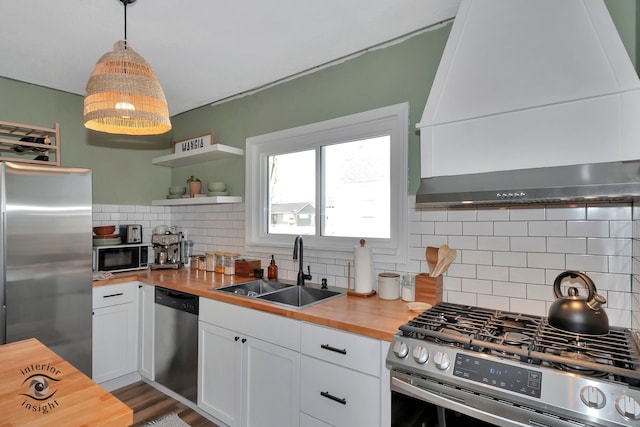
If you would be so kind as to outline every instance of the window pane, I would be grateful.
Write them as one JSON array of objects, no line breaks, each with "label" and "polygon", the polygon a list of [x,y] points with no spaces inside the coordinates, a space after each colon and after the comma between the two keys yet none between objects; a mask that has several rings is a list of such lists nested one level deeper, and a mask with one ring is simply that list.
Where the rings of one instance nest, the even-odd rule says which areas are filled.
[{"label": "window pane", "polygon": [[268,187],[268,206],[269,212],[268,219],[268,234],[296,234],[311,235],[315,234],[315,150],[268,156],[268,165],[269,180]]},{"label": "window pane", "polygon": [[322,236],[390,238],[390,138],[388,135],[374,138],[322,147],[324,170],[324,217],[325,221],[322,225]]}]

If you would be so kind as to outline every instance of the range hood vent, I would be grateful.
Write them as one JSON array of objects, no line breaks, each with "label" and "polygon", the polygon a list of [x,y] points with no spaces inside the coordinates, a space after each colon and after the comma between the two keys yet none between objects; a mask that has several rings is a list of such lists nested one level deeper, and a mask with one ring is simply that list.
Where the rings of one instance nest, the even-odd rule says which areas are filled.
[{"label": "range hood vent", "polygon": [[[441,201],[443,205],[453,205],[468,200],[484,203],[519,203],[575,201],[593,198],[636,197],[639,180],[636,166],[624,163],[640,160],[640,81],[603,0],[462,0],[433,83],[420,123],[421,171],[422,182],[416,199],[419,205]],[[496,195],[505,191],[512,194],[525,192],[526,196],[497,199]],[[571,168],[560,168],[568,165],[583,165]],[[461,194],[453,197],[454,188]]]},{"label": "range hood vent", "polygon": [[640,162],[612,162],[605,163],[526,169],[441,177],[423,179],[416,198],[416,208],[491,206],[501,206],[511,204],[544,204],[578,202],[625,202],[640,199]]}]

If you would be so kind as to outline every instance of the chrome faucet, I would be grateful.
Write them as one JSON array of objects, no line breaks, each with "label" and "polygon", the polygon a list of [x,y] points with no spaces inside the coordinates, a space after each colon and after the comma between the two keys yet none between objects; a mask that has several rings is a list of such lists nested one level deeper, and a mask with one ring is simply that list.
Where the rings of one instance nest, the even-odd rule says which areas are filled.
[{"label": "chrome faucet", "polygon": [[302,238],[299,234],[295,239],[293,253],[293,260],[299,260],[299,269],[297,277],[297,286],[304,286],[306,280],[311,280],[312,278],[310,271],[310,266],[308,266],[308,273],[306,274],[304,273],[303,260],[303,242]]}]

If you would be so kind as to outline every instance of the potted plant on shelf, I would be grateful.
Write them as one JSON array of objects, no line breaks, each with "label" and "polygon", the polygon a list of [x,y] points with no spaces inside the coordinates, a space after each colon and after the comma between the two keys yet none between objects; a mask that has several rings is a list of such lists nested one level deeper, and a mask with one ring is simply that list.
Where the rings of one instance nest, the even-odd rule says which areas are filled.
[{"label": "potted plant on shelf", "polygon": [[195,197],[195,195],[200,193],[202,184],[201,181],[193,176],[190,176],[190,177],[187,181],[189,188],[190,193],[190,197]]}]

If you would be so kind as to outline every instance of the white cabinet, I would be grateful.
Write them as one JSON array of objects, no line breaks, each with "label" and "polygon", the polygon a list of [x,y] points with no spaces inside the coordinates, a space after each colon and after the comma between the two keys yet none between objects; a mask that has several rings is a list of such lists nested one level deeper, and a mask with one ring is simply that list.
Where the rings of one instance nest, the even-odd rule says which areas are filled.
[{"label": "white cabinet", "polygon": [[138,370],[142,376],[150,380],[154,381],[154,326],[155,288],[153,285],[139,284],[139,303],[138,307],[139,313],[139,325]]},{"label": "white cabinet", "polygon": [[263,426],[299,426],[300,378],[300,322],[291,319],[216,301],[200,298],[199,345],[198,406],[231,427],[236,426],[258,427]]},{"label": "white cabinet", "polygon": [[93,289],[93,314],[92,377],[95,382],[101,383],[137,371],[138,333],[138,282],[129,282],[120,284],[97,287]]},{"label": "white cabinet", "polygon": [[301,390],[301,418],[304,426],[327,425],[337,427],[358,425],[381,426],[382,401],[381,366],[381,342],[374,339],[311,324],[302,323]]}]

